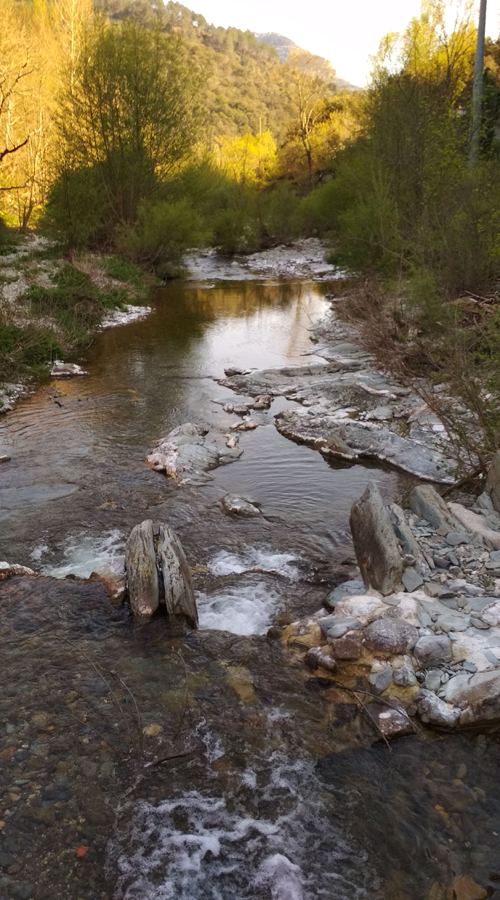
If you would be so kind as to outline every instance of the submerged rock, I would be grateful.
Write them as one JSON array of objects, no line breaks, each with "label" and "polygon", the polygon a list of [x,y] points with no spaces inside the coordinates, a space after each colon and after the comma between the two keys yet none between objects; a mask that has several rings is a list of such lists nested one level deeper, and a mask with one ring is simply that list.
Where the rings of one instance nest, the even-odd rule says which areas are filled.
[{"label": "submerged rock", "polygon": [[227,494],[222,499],[222,504],[226,512],[232,515],[247,517],[255,517],[261,515],[259,507],[247,498],[240,497],[231,494]]},{"label": "submerged rock", "polygon": [[154,525],[151,520],[147,520],[134,527],[128,539],[125,551],[125,561],[129,602],[134,617],[142,622],[149,621],[160,605],[164,605],[172,624],[177,624],[179,620],[184,620],[193,628],[197,628],[198,618],[189,568],[181,543],[172,529],[165,525]]},{"label": "submerged rock", "polygon": [[383,594],[389,594],[400,589],[403,566],[399,547],[390,518],[377,487],[373,482],[367,488],[358,502],[354,504],[351,511],[350,522],[355,552],[365,584],[378,590]]},{"label": "submerged rock", "polygon": [[14,564],[4,561],[0,561],[0,581],[15,576],[35,576],[36,573],[30,568],[18,564]]},{"label": "submerged rock", "polygon": [[220,465],[234,461],[240,457],[243,451],[236,445],[227,446],[227,437],[217,434],[202,426],[190,423],[186,423],[172,430],[147,457],[147,462],[157,471],[164,471],[166,475],[182,483],[187,483],[210,477],[206,473]]}]

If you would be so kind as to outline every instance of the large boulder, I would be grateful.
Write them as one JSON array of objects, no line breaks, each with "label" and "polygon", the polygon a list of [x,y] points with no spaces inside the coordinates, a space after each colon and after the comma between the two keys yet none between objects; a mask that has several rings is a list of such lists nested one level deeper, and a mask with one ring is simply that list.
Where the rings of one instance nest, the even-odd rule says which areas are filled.
[{"label": "large boulder", "polygon": [[140,621],[148,621],[159,607],[160,597],[159,578],[156,560],[153,523],[151,520],[146,520],[133,528],[126,544],[125,555],[129,602],[134,618]]},{"label": "large boulder", "polygon": [[176,534],[167,525],[156,525],[149,519],[134,527],[126,543],[125,558],[129,603],[134,616],[138,621],[147,622],[158,609],[160,605],[164,605],[171,624],[176,627],[186,624],[193,628],[197,628],[198,618],[190,572],[182,546]]},{"label": "large boulder", "polygon": [[500,450],[498,450],[495,455],[489,470],[486,485],[486,490],[490,495],[493,505],[498,512],[500,512]]},{"label": "large boulder", "polygon": [[445,502],[435,489],[429,484],[415,486],[410,495],[410,505],[412,510],[419,516],[435,528],[439,533],[444,535],[451,531],[456,530],[457,526],[457,521],[452,514]]},{"label": "large boulder", "polygon": [[159,569],[162,577],[163,598],[168,616],[177,619],[185,619],[192,628],[196,628],[198,624],[198,616],[192,583],[190,570],[181,544],[177,536],[172,529],[165,525],[161,525],[158,530],[157,547],[157,557]]},{"label": "large boulder", "polygon": [[380,591],[384,596],[400,590],[403,566],[400,548],[387,510],[375,482],[371,483],[367,488],[358,502],[353,505],[350,518],[350,524],[356,556],[363,579],[366,585]]}]

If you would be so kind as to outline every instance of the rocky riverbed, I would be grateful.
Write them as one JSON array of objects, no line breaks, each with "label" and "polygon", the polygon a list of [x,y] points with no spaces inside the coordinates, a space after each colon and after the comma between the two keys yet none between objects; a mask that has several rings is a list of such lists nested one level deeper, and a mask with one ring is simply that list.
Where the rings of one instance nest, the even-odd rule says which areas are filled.
[{"label": "rocky riverbed", "polygon": [[[183,900],[200,900],[216,889],[224,899],[282,896],[310,900],[324,893],[342,900],[410,897],[421,900],[493,896],[500,882],[496,871],[498,819],[498,746],[487,704],[444,698],[443,691],[455,677],[496,674],[485,649],[494,653],[495,550],[490,537],[497,532],[495,479],[479,497],[445,493],[446,526],[437,525],[404,497],[424,470],[438,476],[443,494],[457,466],[444,430],[413,393],[377,368],[351,330],[341,332],[333,312],[321,326],[314,325],[328,287],[295,283],[301,264],[297,249],[287,248],[290,280],[259,282],[217,287],[216,276],[228,263],[208,254],[210,279],[167,288],[147,319],[99,337],[83,363],[90,374],[41,391],[2,420],[10,457],[1,472],[9,535],[1,537],[5,554],[54,575],[87,574],[111,561],[120,575],[126,538],[135,524],[148,519],[174,527],[187,553],[199,615],[199,629],[174,639],[166,628],[167,590],[163,580],[160,609],[147,624],[135,625],[113,582],[32,573],[20,567],[0,569],[0,597],[5,658],[4,729],[0,735],[3,807],[0,827],[0,894],[15,898],[156,898],[159,890]],[[386,519],[381,538],[368,544],[393,550],[388,560],[365,553],[361,538],[371,519],[364,504],[353,517],[355,551],[345,544],[349,515],[370,479],[377,482]],[[331,444],[287,440],[279,419],[292,413],[307,416],[331,416]],[[381,438],[397,437],[395,457],[383,463],[354,433],[339,434],[339,409],[355,425],[369,424]],[[452,728],[442,728],[419,706],[429,692],[456,716]],[[425,653],[427,641],[437,641],[447,659],[429,665]],[[465,728],[465,712],[472,710],[479,736]],[[64,486],[45,498],[39,485]],[[388,749],[383,741],[410,731]]]}]

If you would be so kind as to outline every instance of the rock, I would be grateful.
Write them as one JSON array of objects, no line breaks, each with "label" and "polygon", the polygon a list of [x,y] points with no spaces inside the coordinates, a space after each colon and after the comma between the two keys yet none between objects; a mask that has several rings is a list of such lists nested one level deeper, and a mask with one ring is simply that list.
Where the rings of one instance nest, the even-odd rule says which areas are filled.
[{"label": "rock", "polygon": [[437,619],[436,623],[439,628],[446,633],[453,632],[459,632],[464,631],[468,628],[470,621],[470,617],[466,614],[462,614],[458,612],[456,614],[452,611],[440,614]]},{"label": "rock", "polygon": [[402,576],[403,585],[408,592],[412,592],[420,588],[424,584],[424,580],[414,567],[406,567]]},{"label": "rock", "polygon": [[0,464],[5,463],[11,460],[11,457],[7,454],[0,454]]},{"label": "rock", "polygon": [[393,670],[393,680],[395,685],[403,687],[409,687],[417,684],[417,679],[415,673],[410,665],[406,664]]},{"label": "rock", "polygon": [[481,493],[476,501],[476,506],[480,509],[488,513],[495,511],[493,505],[490,495],[486,492]]},{"label": "rock", "polygon": [[149,620],[161,604],[165,605],[172,624],[188,622],[191,627],[196,628],[198,623],[198,617],[190,573],[182,546],[176,534],[166,525],[155,526],[151,520],[146,520],[133,528],[125,547],[125,561],[129,600],[132,612],[135,618],[143,622]]},{"label": "rock", "polygon": [[389,655],[405,653],[414,647],[418,639],[418,629],[404,620],[395,618],[382,618],[370,623],[364,630],[364,635],[367,646],[377,654]]},{"label": "rock", "polygon": [[350,523],[354,546],[361,573],[366,585],[372,587],[386,595],[397,591],[401,587],[402,562],[398,542],[388,514],[376,485],[372,482],[351,510]]},{"label": "rock", "polygon": [[425,687],[426,689],[435,693],[438,691],[441,685],[441,679],[442,671],[439,669],[431,669],[426,672],[425,678]]},{"label": "rock", "polygon": [[390,507],[391,516],[395,531],[404,552],[413,556],[415,561],[414,563],[419,571],[424,573],[429,571],[429,567],[420,548],[420,546],[408,524],[403,510],[398,504],[392,503]]},{"label": "rock", "polygon": [[362,581],[353,579],[342,583],[335,588],[328,596],[325,601],[325,604],[329,607],[333,609],[339,601],[348,596],[363,594],[365,589],[365,585]]},{"label": "rock", "polygon": [[76,364],[63,362],[59,360],[55,360],[52,365],[50,373],[52,377],[64,377],[83,376],[89,373],[80,366]]},{"label": "rock", "polygon": [[423,635],[416,643],[413,651],[419,665],[423,668],[428,668],[442,664],[452,659],[452,646],[449,637],[442,635]]},{"label": "rock", "polygon": [[0,561],[0,581],[1,581],[14,576],[35,576],[36,574],[31,568],[16,564],[12,564],[5,561]]},{"label": "rock", "polygon": [[240,497],[230,494],[228,494],[223,497],[221,501],[225,511],[230,514],[245,517],[255,517],[261,515],[261,512],[257,505],[247,498]]},{"label": "rock", "polygon": [[363,654],[363,643],[360,635],[356,633],[346,633],[343,637],[329,640],[332,653],[335,659],[340,660],[355,660],[361,658]]},{"label": "rock", "polygon": [[456,518],[472,535],[482,538],[486,544],[494,549],[500,549],[500,531],[494,530],[489,526],[486,518],[482,515],[476,513],[460,504],[452,501],[449,506],[453,514]]},{"label": "rock", "polygon": [[460,673],[451,678],[443,689],[443,697],[449,702],[461,707],[463,711],[460,718],[461,726],[474,725],[483,725],[490,722],[494,722],[500,720],[500,668],[492,670],[480,672],[474,674]]},{"label": "rock", "polygon": [[271,395],[266,394],[264,395],[260,395],[256,397],[249,407],[255,410],[266,410],[270,408],[272,401]]},{"label": "rock", "polygon": [[376,693],[381,694],[392,684],[393,676],[392,667],[389,665],[385,665],[372,671],[368,677],[369,683]]},{"label": "rock", "polygon": [[249,418],[245,418],[244,420],[236,425],[232,426],[232,430],[238,431],[239,432],[243,432],[247,431],[254,430],[258,427],[259,423]]},{"label": "rock", "polygon": [[153,524],[152,520],[146,520],[133,528],[126,544],[125,553],[125,564],[127,576],[128,596],[131,609],[134,617],[140,621],[148,621],[159,607],[160,597],[160,590],[154,538]]},{"label": "rock", "polygon": [[432,692],[424,689],[421,689],[417,707],[418,714],[422,721],[427,724],[446,729],[452,729],[456,727],[459,721],[461,710],[443,701]]},{"label": "rock", "polygon": [[343,617],[339,615],[331,615],[319,620],[319,624],[322,632],[328,640],[340,638],[350,631],[359,629],[362,626],[360,620],[353,616]]},{"label": "rock", "polygon": [[468,533],[461,531],[450,531],[446,536],[446,541],[450,546],[455,547],[463,544],[467,544],[470,540],[470,536]]},{"label": "rock", "polygon": [[403,707],[397,704],[390,708],[386,707],[381,708],[377,703],[367,705],[367,709],[377,728],[381,735],[388,740],[391,739],[414,733],[415,728],[408,714]]},{"label": "rock", "polygon": [[334,657],[320,647],[312,647],[307,653],[305,657],[305,662],[308,667],[313,670],[318,668],[322,668],[332,673],[336,671],[337,665]]},{"label": "rock", "polygon": [[181,543],[174,531],[166,525],[160,525],[157,531],[156,551],[158,566],[162,577],[160,585],[160,602],[165,604],[168,616],[174,621],[185,620],[191,628],[198,628],[198,616],[189,567]]},{"label": "rock", "polygon": [[439,533],[444,535],[456,528],[456,523],[445,502],[435,489],[430,485],[426,484],[424,485],[417,485],[411,492],[409,500],[411,508],[418,516],[425,520],[436,529]]},{"label": "rock", "polygon": [[227,449],[234,449],[238,447],[239,442],[239,438],[237,435],[231,434],[230,435],[226,435],[226,441],[225,441]]},{"label": "rock", "polygon": [[497,450],[490,467],[487,478],[486,485],[486,491],[489,495],[496,511],[500,513],[500,450]]},{"label": "rock", "polygon": [[[422,444],[422,442],[402,436],[379,423],[357,420],[338,409],[333,414],[322,408],[315,407],[306,413],[302,410],[287,410],[279,413],[275,418],[275,426],[281,434],[297,442],[312,446],[328,458],[337,458],[346,460],[369,459],[378,459],[419,477],[437,482],[452,483],[454,479],[449,461],[444,458],[439,450]],[[294,385],[296,392],[298,387]]]},{"label": "rock", "polygon": [[233,366],[224,368],[224,372],[227,377],[231,377],[241,375],[245,375],[249,373],[249,369],[244,369],[237,367]]},{"label": "rock", "polygon": [[147,462],[157,471],[164,471],[167,476],[177,480],[181,483],[195,482],[207,477],[206,473],[220,465],[231,462],[239,458],[243,451],[237,446],[228,446],[223,437],[211,432],[205,427],[190,423],[185,423],[171,431],[147,457]]}]

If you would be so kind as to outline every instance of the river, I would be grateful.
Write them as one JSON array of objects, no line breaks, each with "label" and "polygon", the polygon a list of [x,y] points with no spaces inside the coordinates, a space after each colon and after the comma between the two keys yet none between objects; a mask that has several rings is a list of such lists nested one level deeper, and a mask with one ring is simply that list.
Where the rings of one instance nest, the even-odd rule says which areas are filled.
[{"label": "river", "polygon": [[[376,738],[356,704],[287,662],[279,642],[266,636],[271,625],[317,609],[329,588],[352,563],[347,521],[351,504],[374,477],[386,497],[398,497],[406,486],[405,478],[388,469],[328,464],[318,453],[279,436],[271,419],[285,401],[276,400],[255,431],[241,434],[242,458],[215,471],[207,484],[181,487],[145,466],[145,454],[174,426],[189,421],[227,430],[236,419],[222,409],[235,395],[216,382],[226,366],[259,367],[303,365],[312,351],[310,328],[329,309],[327,280],[234,280],[174,283],[156,292],[148,318],[100,333],[83,358],[88,377],[47,382],[0,421],[0,449],[13,457],[0,471],[0,558],[28,565],[46,575],[88,577],[93,570],[121,567],[124,541],[133,524],[149,516],[176,528],[194,572],[202,628],[184,640],[167,640],[161,618],[140,629],[132,625],[124,609],[111,609],[98,583],[20,579],[13,588],[4,583],[1,615],[3,638],[3,811],[0,815],[0,885],[1,897],[210,900],[346,898],[441,898],[440,889],[462,875],[500,893],[497,833],[500,829],[498,744],[494,736],[410,737],[392,746],[371,745]],[[239,521],[224,514],[219,501],[226,492],[250,497],[262,507],[263,517]]]}]

